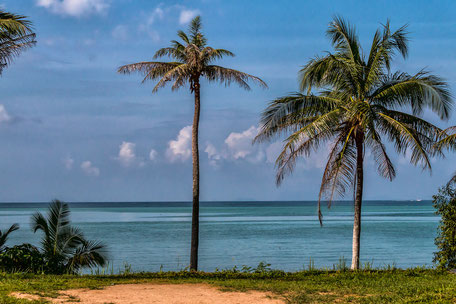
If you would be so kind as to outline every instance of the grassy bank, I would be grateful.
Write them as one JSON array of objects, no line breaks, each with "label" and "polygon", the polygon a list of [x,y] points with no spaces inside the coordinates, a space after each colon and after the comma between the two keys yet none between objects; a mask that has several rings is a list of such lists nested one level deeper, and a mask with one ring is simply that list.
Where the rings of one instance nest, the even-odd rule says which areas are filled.
[{"label": "grassy bank", "polygon": [[66,276],[15,274],[0,274],[0,303],[46,303],[38,301],[32,302],[13,298],[8,296],[11,292],[18,291],[51,297],[55,296],[59,290],[78,288],[88,288],[95,289],[114,284],[137,283],[205,283],[212,284],[225,290],[256,290],[269,291],[283,296],[286,303],[454,303],[456,299],[456,275],[433,270],[415,269],[408,270],[376,270],[355,272],[345,271],[305,271],[294,273],[287,273],[279,271],[272,271],[261,273],[242,273],[229,271],[210,273],[169,272],[120,275],[106,275]]}]

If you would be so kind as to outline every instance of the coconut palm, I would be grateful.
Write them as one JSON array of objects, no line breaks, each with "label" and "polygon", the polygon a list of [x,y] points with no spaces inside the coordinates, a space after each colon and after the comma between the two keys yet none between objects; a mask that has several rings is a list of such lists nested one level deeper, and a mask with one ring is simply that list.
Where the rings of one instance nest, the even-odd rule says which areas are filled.
[{"label": "coconut palm", "polygon": [[36,36],[32,31],[32,23],[24,16],[13,14],[0,10],[0,76],[4,70],[12,61],[16,57],[24,50],[31,47],[36,44],[35,37]]},{"label": "coconut palm", "polygon": [[419,117],[426,107],[440,116],[441,120],[448,118],[452,102],[447,84],[438,77],[422,71],[412,75],[401,72],[392,73],[390,68],[393,57],[398,52],[405,58],[408,52],[408,43],[406,25],[392,33],[388,22],[375,32],[367,58],[363,52],[354,27],[339,17],[335,17],[329,26],[327,32],[335,51],[311,60],[299,71],[300,92],[292,95],[279,98],[271,102],[262,115],[261,121],[262,127],[255,141],[270,140],[274,137],[287,134],[283,149],[276,162],[278,184],[294,169],[297,158],[301,156],[306,157],[320,149],[329,148],[328,160],[323,173],[318,201],[318,215],[321,223],[322,219],[320,204],[325,199],[329,208],[335,195],[343,196],[347,190],[353,189],[354,197],[354,216],[352,258],[351,269],[359,269],[359,259],[361,223],[361,210],[363,191],[364,158],[368,148],[376,163],[378,172],[383,177],[393,181],[396,171],[385,146],[385,140],[391,141],[396,152],[405,156],[407,152],[411,153],[410,163],[431,170],[430,158],[434,153],[432,148],[441,130],[432,124]]},{"label": "coconut palm", "polygon": [[8,230],[5,231],[1,231],[0,229],[0,251],[1,253],[4,249],[4,246],[9,236],[9,234],[19,229],[19,225],[17,224],[13,224]]},{"label": "coconut palm", "polygon": [[[452,126],[442,131],[440,140],[436,143],[436,148],[440,151],[446,150],[450,150],[454,152],[456,151],[456,126]],[[448,183],[448,184],[455,183],[456,183],[456,173],[455,173]]]},{"label": "coconut palm", "polygon": [[70,214],[69,205],[58,200],[54,200],[49,207],[46,216],[37,212],[32,217],[32,228],[34,232],[41,231],[43,235],[41,242],[41,250],[47,264],[47,271],[53,273],[77,273],[81,268],[90,267],[103,266],[106,262],[105,246],[100,242],[87,240],[79,229],[72,226],[69,218]]},{"label": "coconut palm", "polygon": [[198,260],[199,220],[199,160],[198,139],[200,111],[200,103],[201,77],[210,82],[219,82],[228,86],[233,82],[247,90],[251,90],[248,81],[252,81],[266,88],[265,83],[257,77],[232,69],[213,64],[215,61],[226,56],[233,57],[233,53],[224,49],[215,49],[207,45],[207,40],[201,31],[201,21],[199,15],[192,20],[187,33],[179,30],[177,34],[181,41],[172,40],[170,47],[159,49],[152,58],[168,57],[174,60],[170,62],[153,61],[130,64],[120,67],[117,72],[127,74],[134,72],[138,72],[144,75],[143,83],[149,80],[159,80],[152,91],[155,92],[160,88],[164,87],[167,83],[172,82],[172,91],[188,85],[190,92],[194,94],[194,114],[192,132],[193,190],[192,227],[190,261],[190,270],[197,270]]}]

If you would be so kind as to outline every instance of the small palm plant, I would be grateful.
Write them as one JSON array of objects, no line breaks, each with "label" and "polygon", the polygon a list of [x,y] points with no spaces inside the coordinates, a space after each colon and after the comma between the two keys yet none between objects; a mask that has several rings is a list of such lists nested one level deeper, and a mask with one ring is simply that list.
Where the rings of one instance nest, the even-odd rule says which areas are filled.
[{"label": "small palm plant", "polygon": [[0,252],[2,252],[5,248],[6,241],[8,240],[9,234],[19,229],[19,225],[17,224],[13,224],[8,230],[4,231],[0,230]]},{"label": "small palm plant", "polygon": [[154,92],[171,82],[173,91],[185,86],[194,94],[194,112],[192,132],[193,190],[192,231],[191,237],[190,270],[197,270],[198,258],[199,230],[199,153],[198,142],[200,111],[200,101],[201,79],[205,79],[209,82],[218,82],[227,85],[234,83],[247,90],[251,90],[248,81],[252,81],[264,87],[268,87],[261,79],[246,73],[214,64],[218,60],[226,56],[233,57],[233,53],[224,49],[216,49],[207,45],[207,40],[201,30],[202,26],[199,15],[191,21],[188,34],[183,31],[178,31],[177,35],[181,40],[180,42],[175,40],[171,41],[171,47],[161,48],[155,54],[153,58],[168,57],[174,60],[170,62],[154,61],[134,63],[123,66],[118,69],[119,73],[127,74],[138,71],[144,75],[143,83],[149,80],[159,80],[152,91]]},{"label": "small palm plant", "polygon": [[41,231],[43,235],[41,242],[41,250],[46,262],[47,272],[60,274],[63,273],[77,273],[81,268],[88,267],[104,266],[106,262],[105,246],[101,242],[87,240],[79,229],[72,226],[69,218],[70,214],[69,205],[58,200],[54,200],[50,205],[46,216],[38,212],[33,215],[32,220],[32,228],[34,232]]},{"label": "small palm plant", "polygon": [[263,113],[261,121],[262,128],[256,140],[260,141],[269,140],[276,136],[290,134],[286,140],[283,149],[276,162],[278,168],[277,177],[278,184],[283,180],[284,176],[292,171],[298,157],[302,156],[306,157],[322,148],[329,148],[328,160],[322,178],[318,203],[318,214],[321,222],[320,202],[326,198],[329,207],[335,195],[344,195],[346,190],[353,189],[354,199],[354,211],[352,269],[359,269],[359,262],[361,223],[361,209],[363,194],[364,159],[367,155],[366,150],[370,150],[377,165],[377,171],[381,176],[390,180],[395,179],[396,171],[385,146],[385,140],[392,142],[396,152],[405,156],[407,152],[411,152],[410,162],[425,169],[431,169],[430,157],[435,151],[433,147],[442,130],[421,118],[420,114],[427,108],[434,112],[442,119],[447,119],[452,105],[452,99],[446,82],[435,76],[423,71],[413,75],[401,72],[391,73],[390,68],[393,57],[397,51],[405,58],[408,52],[407,34],[405,25],[393,33],[388,22],[374,34],[370,52],[365,56],[362,50],[355,29],[341,18],[335,17],[327,32],[335,51],[322,57],[317,57],[305,65],[300,72],[300,92],[274,100]]},{"label": "small palm plant", "polygon": [[13,14],[0,10],[0,76],[2,73],[3,69],[7,67],[12,61],[16,57],[24,50],[36,45],[35,34],[32,30],[32,23],[24,16]]}]

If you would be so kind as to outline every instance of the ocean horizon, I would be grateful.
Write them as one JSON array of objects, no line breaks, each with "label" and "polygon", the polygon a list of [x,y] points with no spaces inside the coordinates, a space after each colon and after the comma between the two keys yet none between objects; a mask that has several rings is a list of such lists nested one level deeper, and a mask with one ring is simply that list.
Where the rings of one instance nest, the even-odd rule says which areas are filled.
[{"label": "ocean horizon", "polygon": [[[318,268],[331,268],[343,259],[349,264],[351,257],[353,214],[353,202],[346,200],[333,202],[331,209],[323,208],[323,227],[318,222],[316,201],[202,201],[200,205],[200,244],[199,269],[206,271],[246,266],[254,267],[262,261],[271,264],[271,268],[289,271],[296,271],[308,268],[310,261]],[[188,265],[191,225],[191,202],[69,202],[72,212],[71,217],[73,224],[81,228],[87,238],[101,240],[108,246],[110,267],[116,271],[121,270],[126,262],[135,271],[183,270]],[[391,265],[401,268],[420,266],[432,266],[433,253],[436,249],[434,244],[439,218],[435,213],[430,200],[368,200],[363,202],[361,245],[361,264],[369,263],[376,267]],[[44,212],[49,203],[41,202],[26,203],[0,203],[0,230],[18,222],[22,228],[11,235],[8,246],[23,243],[39,244],[39,237],[30,230],[30,216],[37,211]]]}]

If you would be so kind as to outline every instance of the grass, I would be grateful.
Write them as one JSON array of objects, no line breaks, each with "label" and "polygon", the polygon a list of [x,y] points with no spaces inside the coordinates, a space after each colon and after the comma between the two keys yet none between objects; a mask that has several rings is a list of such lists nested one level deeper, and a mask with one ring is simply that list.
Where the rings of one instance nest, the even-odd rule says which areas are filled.
[{"label": "grass", "polygon": [[209,273],[200,272],[194,273],[184,271],[178,272],[138,273],[118,275],[60,275],[0,274],[0,303],[4,304],[17,303],[47,303],[43,301],[29,301],[8,297],[11,292],[17,291],[49,297],[55,297],[59,290],[78,288],[88,288],[95,289],[114,284],[155,283],[206,283],[214,285],[226,291],[233,290],[245,291],[250,290],[270,291],[284,297],[286,303],[292,304],[301,303],[455,303],[456,297],[456,275],[446,272],[429,269],[416,268],[405,270],[394,269],[390,270],[365,270],[354,272],[346,270],[309,270],[293,273],[271,270],[256,273],[228,270]]}]

